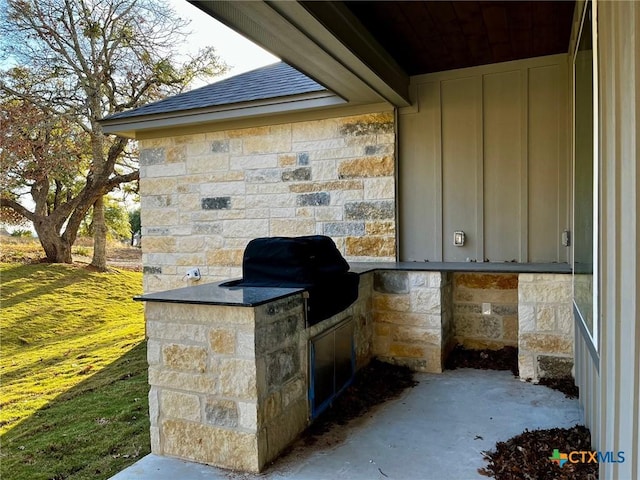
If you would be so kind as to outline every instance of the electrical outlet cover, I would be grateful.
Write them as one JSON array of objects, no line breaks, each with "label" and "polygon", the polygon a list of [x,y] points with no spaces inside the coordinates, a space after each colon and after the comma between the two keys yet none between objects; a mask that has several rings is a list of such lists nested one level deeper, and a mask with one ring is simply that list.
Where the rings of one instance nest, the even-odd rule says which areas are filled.
[{"label": "electrical outlet cover", "polygon": [[200,273],[199,268],[195,268],[188,270],[186,273],[186,275],[188,279],[199,280],[201,277]]}]

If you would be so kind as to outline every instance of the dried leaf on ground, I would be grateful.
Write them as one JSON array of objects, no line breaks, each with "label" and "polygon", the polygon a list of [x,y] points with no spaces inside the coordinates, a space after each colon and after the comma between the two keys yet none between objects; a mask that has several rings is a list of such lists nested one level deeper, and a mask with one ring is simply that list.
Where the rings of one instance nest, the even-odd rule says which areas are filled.
[{"label": "dried leaf on ground", "polygon": [[527,431],[504,442],[498,442],[494,451],[484,452],[485,457],[489,462],[487,467],[478,470],[480,474],[500,480],[528,480],[543,479],[566,480],[598,480],[598,463],[576,463],[566,462],[561,468],[549,459],[555,449],[562,453],[568,453],[572,451],[591,451],[590,432],[586,427],[579,425],[569,428],[556,428],[544,430]]}]

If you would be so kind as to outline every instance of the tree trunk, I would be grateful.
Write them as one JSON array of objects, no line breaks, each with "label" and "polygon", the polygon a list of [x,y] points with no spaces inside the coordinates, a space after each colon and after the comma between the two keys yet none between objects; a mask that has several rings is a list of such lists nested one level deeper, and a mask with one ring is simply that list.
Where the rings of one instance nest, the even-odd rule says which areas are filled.
[{"label": "tree trunk", "polygon": [[91,265],[100,271],[107,271],[106,258],[106,241],[107,229],[104,214],[104,207],[103,196],[100,196],[95,202],[93,206],[93,219],[94,241],[94,250]]},{"label": "tree trunk", "polygon": [[34,221],[34,226],[40,242],[45,252],[48,261],[52,263],[72,263],[71,248],[71,244],[65,239],[60,236],[58,231],[56,231],[56,227],[52,222],[40,221]]}]

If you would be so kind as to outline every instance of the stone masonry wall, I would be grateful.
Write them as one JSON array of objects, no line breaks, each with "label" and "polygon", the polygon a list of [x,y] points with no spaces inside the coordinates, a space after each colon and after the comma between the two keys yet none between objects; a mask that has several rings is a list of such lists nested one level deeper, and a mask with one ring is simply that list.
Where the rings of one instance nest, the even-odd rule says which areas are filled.
[{"label": "stone masonry wall", "polygon": [[374,273],[360,274],[359,291],[359,295],[357,300],[349,309],[349,314],[354,317],[355,327],[354,331],[355,341],[356,370],[368,365],[373,356],[373,322],[372,301],[373,283]]},{"label": "stone masonry wall", "polygon": [[255,237],[322,234],[331,236],[344,256],[351,261],[395,261],[396,249],[395,195],[395,149],[394,116],[390,112],[146,140],[140,142],[140,190],[142,207],[144,283],[145,292],[164,290],[185,285],[184,276],[188,268],[199,267],[205,282],[241,276],[242,253],[247,243]]},{"label": "stone masonry wall", "polygon": [[[494,292],[495,307],[511,297],[515,275],[478,274],[479,278],[445,272],[379,271],[361,275],[359,299],[346,310],[310,328],[305,328],[302,295],[291,296],[256,308],[147,302],[145,308],[147,332],[150,393],[149,398],[152,453],[256,473],[300,434],[309,423],[308,386],[308,340],[348,318],[353,320],[357,369],[364,367],[374,355],[384,361],[408,366],[416,371],[441,372],[445,358],[458,335],[460,306],[488,299],[487,292]],[[556,377],[570,374],[573,361],[573,329],[571,275],[520,274],[517,283],[519,330],[519,377],[536,381],[541,377]],[[489,322],[489,331],[500,330],[493,322]],[[478,330],[474,330],[473,342],[478,339]],[[467,315],[471,306],[461,309]],[[477,328],[484,326],[480,317]],[[477,318],[469,317],[472,325]],[[493,342],[495,336],[486,335]]]},{"label": "stone masonry wall", "polygon": [[147,302],[145,307],[148,341],[147,354],[149,363],[151,443],[152,453],[230,468],[256,472],[261,467],[261,459],[258,455],[257,416],[257,373],[255,356],[254,309],[248,308]]},{"label": "stone masonry wall", "polygon": [[[453,276],[453,319],[455,326],[455,341],[468,349],[499,349],[505,346],[518,346],[518,274],[474,273],[461,273],[455,272]],[[490,304],[491,314],[483,314],[483,303]]]},{"label": "stone masonry wall", "polygon": [[354,322],[354,338],[357,368],[363,367],[370,361],[372,353],[371,275],[364,275],[360,285],[360,296],[354,304],[342,312],[309,328],[305,328],[302,296],[298,295],[275,301],[255,308],[146,302],[146,312],[150,393],[149,397],[152,453],[239,470],[257,472],[268,462],[272,460],[307,427],[309,420],[308,389],[308,340],[347,318]]},{"label": "stone masonry wall", "polygon": [[295,296],[256,307],[255,351],[256,355],[258,408],[257,425],[261,466],[277,457],[279,453],[301,433],[307,425],[309,409],[307,395],[308,378],[307,369],[307,336],[305,332],[303,301],[301,296]]},{"label": "stone masonry wall", "polygon": [[308,341],[346,319],[352,319],[354,326],[354,344],[356,355],[356,369],[368,365],[371,358],[370,276],[364,276],[360,283],[360,296],[355,303],[343,311],[309,328],[305,328],[301,297],[294,297],[261,306],[256,309],[256,348],[258,411],[258,440],[261,444],[261,451],[266,452],[261,458],[263,464],[276,458],[306,427],[309,422],[308,388],[309,384]]},{"label": "stone masonry wall", "polygon": [[373,352],[375,356],[384,361],[407,366],[417,371],[441,373],[444,357],[447,352],[447,341],[446,337],[450,337],[451,326],[447,319],[452,318],[447,310],[449,302],[441,300],[449,291],[449,274],[434,272],[379,271],[374,273],[374,278],[372,303],[374,323]]},{"label": "stone masonry wall", "polygon": [[570,375],[573,363],[574,324],[572,308],[572,275],[550,274],[520,274],[518,290],[519,312],[519,338],[518,336],[520,378],[536,381],[543,377],[560,377]]}]

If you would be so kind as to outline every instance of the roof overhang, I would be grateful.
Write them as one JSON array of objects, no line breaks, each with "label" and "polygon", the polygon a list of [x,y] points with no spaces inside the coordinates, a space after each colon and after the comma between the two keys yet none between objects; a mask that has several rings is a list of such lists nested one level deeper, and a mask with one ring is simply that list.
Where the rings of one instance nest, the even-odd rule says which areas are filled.
[{"label": "roof overhang", "polygon": [[341,2],[249,1],[216,1],[196,0],[191,2],[202,10],[271,52],[341,97],[352,105],[377,103],[384,101],[399,107],[409,105],[409,79],[406,73],[348,9]]},{"label": "roof overhang", "polygon": [[353,104],[385,101],[398,108],[410,105],[409,76],[568,52],[575,0],[466,1],[450,0],[426,0],[409,2],[377,1],[239,0],[188,0],[202,10],[276,55],[289,64]]},{"label": "roof overhang", "polygon": [[148,133],[169,128],[191,127],[207,123],[221,122],[251,117],[259,117],[324,108],[333,108],[346,105],[346,101],[340,97],[330,92],[322,91],[282,98],[277,98],[251,102],[239,103],[201,109],[185,110],[172,113],[164,113],[152,115],[143,115],[124,118],[108,119],[101,121],[104,133],[117,135],[130,138],[137,138],[140,132]]},{"label": "roof overhang", "polygon": [[103,121],[105,132],[134,137],[138,136],[137,131],[161,130],[173,126],[186,126],[309,110],[326,110],[337,106],[358,107],[383,104],[392,107],[409,107],[411,103],[409,71],[415,75],[445,66],[447,70],[562,52],[566,53],[575,0],[540,2],[530,0],[519,2],[458,2],[454,0],[428,0],[417,2],[288,1],[284,0],[188,0],[203,11],[281,58],[285,62],[330,91],[299,97],[278,98],[257,102],[169,114]]}]

